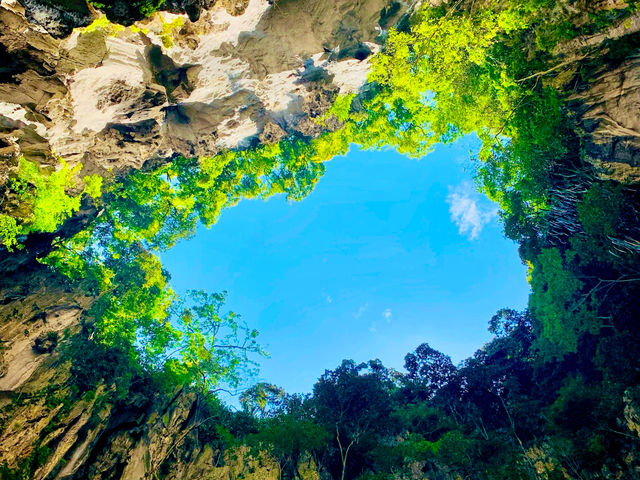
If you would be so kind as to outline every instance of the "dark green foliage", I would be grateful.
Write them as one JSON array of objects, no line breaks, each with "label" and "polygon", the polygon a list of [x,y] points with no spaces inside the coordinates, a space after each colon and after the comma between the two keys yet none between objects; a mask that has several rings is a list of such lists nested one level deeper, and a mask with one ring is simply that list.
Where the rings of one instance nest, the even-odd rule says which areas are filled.
[{"label": "dark green foliage", "polygon": [[411,401],[423,401],[429,399],[441,388],[449,383],[455,375],[456,369],[449,357],[432,348],[426,343],[421,345],[413,352],[406,355],[404,366],[408,373],[404,378],[404,386],[405,394],[411,398]]},{"label": "dark green foliage", "polygon": [[330,435],[324,428],[311,420],[301,419],[290,413],[284,413],[271,418],[263,419],[257,426],[257,432],[248,436],[246,442],[258,451],[266,451],[279,461],[283,477],[287,479],[295,479],[300,478],[298,467],[305,454],[317,459],[321,450],[325,448]]},{"label": "dark green foliage", "polygon": [[51,353],[55,349],[58,344],[59,335],[58,332],[50,331],[45,334],[40,335],[34,340],[34,344],[32,346],[33,351],[39,354],[47,353]]},{"label": "dark green foliage", "polygon": [[162,6],[165,0],[88,0],[96,8],[103,10],[110,21],[124,25],[130,25],[134,22],[150,16]]},{"label": "dark green foliage", "polygon": [[103,384],[115,387],[115,398],[121,398],[126,397],[134,377],[143,373],[138,363],[132,360],[127,351],[116,347],[109,347],[93,341],[88,338],[92,328],[86,324],[83,332],[73,337],[65,346],[62,353],[62,359],[71,361],[70,372],[72,381],[79,395],[95,390],[98,386]]},{"label": "dark green foliage", "polygon": [[31,480],[35,471],[46,462],[50,452],[48,448],[37,443],[36,442],[30,455],[20,461],[15,469],[9,468],[4,464],[0,464],[0,479],[5,480]]},{"label": "dark green foliage", "polygon": [[40,0],[40,2],[44,4],[52,7],[61,9],[65,11],[75,12],[88,15],[90,13],[87,4],[86,0]]},{"label": "dark green foliage", "polygon": [[285,391],[281,388],[271,384],[260,382],[247,389],[241,394],[239,399],[242,406],[245,411],[253,416],[262,417],[260,418],[270,417],[282,412],[286,405],[288,399]]},{"label": "dark green foliage", "polygon": [[327,468],[334,478],[351,479],[368,470],[372,462],[370,451],[378,442],[379,438],[392,432],[393,428],[390,418],[392,407],[389,401],[389,395],[395,384],[393,376],[378,360],[358,365],[350,360],[346,360],[335,370],[325,372],[314,387],[311,403],[315,417],[320,424],[333,438],[330,448],[331,456]]}]

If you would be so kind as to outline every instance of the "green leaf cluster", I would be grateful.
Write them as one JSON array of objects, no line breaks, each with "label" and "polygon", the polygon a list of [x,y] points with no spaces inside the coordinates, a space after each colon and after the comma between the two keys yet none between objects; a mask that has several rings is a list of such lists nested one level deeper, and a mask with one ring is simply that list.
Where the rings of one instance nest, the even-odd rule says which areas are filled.
[{"label": "green leaf cluster", "polygon": [[[20,157],[17,173],[9,179],[7,197],[19,203],[18,209],[9,213],[0,213],[0,242],[8,249],[12,249],[15,245],[19,247],[18,236],[36,232],[54,232],[68,218],[80,209],[83,193],[96,200],[100,197],[103,179],[100,175],[92,175],[84,177],[82,181],[78,181],[78,174],[82,168],[82,164],[78,164],[73,168],[61,159],[59,169],[53,171],[46,169],[35,163]],[[85,190],[78,190],[83,183]]]}]

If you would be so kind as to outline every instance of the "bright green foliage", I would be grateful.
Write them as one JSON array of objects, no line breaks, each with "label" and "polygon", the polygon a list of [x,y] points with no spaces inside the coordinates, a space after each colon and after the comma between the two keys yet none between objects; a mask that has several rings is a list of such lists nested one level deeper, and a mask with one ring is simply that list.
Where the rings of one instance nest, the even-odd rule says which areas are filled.
[{"label": "bright green foliage", "polygon": [[[111,22],[106,16],[102,16],[97,18],[90,24],[82,29],[82,34],[91,33],[100,30],[104,30],[109,34],[115,36],[119,32],[125,30],[124,26]],[[94,5],[95,6],[102,7],[102,5]]]},{"label": "bright green foliage", "polygon": [[548,208],[549,169],[567,153],[561,125],[564,120],[561,108],[561,102],[556,93],[548,88],[539,94],[531,95],[525,92],[518,102],[517,109],[505,123],[503,132],[510,137],[501,144],[492,145],[490,153],[485,147],[483,162],[477,165],[477,179],[483,191],[493,200],[498,202],[505,215],[511,215],[519,210],[527,216],[536,216]]},{"label": "bright green foliage", "polygon": [[115,239],[129,243],[142,240],[165,247],[171,246],[177,238],[190,234],[194,229],[197,218],[194,211],[194,199],[188,196],[180,194],[163,172],[144,173],[140,172],[134,174],[127,178],[123,184],[118,184],[112,187],[111,192],[114,198],[109,203],[113,206],[108,212],[112,219]]},{"label": "bright green foliage", "polygon": [[168,49],[173,46],[173,32],[180,29],[184,23],[184,19],[181,17],[177,17],[176,19],[170,22],[165,22],[163,18],[161,18],[162,24],[162,31],[160,35],[164,47]]},{"label": "bright green foliage", "polygon": [[[58,271],[58,272],[71,279],[82,279],[84,275],[86,275],[87,266],[86,262],[81,255],[75,254],[70,254],[63,250],[59,249],[52,252],[44,258],[39,260],[42,263],[50,266]],[[73,242],[69,242],[68,248],[71,250]]]},{"label": "bright green foliage", "polygon": [[5,247],[11,251],[12,247],[17,245],[16,237],[20,234],[20,229],[15,218],[5,214],[0,214],[0,241]]},{"label": "bright green foliage", "polygon": [[57,170],[52,172],[47,172],[33,162],[20,157],[18,171],[16,176],[10,179],[8,184],[10,195],[16,197],[20,204],[20,209],[12,215],[0,214],[0,242],[9,249],[18,244],[17,236],[35,232],[53,232],[68,218],[79,210],[83,192],[94,198],[99,198],[103,179],[97,175],[86,176],[83,180],[85,187],[82,193],[76,194],[70,193],[77,188],[77,174],[83,168],[81,163],[72,168],[67,165],[64,161],[60,160],[61,167]]},{"label": "bright green foliage", "polygon": [[203,390],[215,389],[222,383],[235,387],[253,373],[254,362],[249,358],[250,354],[265,354],[256,342],[257,331],[248,329],[233,312],[221,314],[225,295],[191,291],[186,299],[180,299],[171,288],[157,256],[135,244],[117,241],[110,237],[107,245],[100,245],[101,226],[92,233],[83,231],[41,260],[72,279],[84,279],[99,297],[88,312],[95,343],[123,352],[151,372],[163,372],[166,383],[192,385]]},{"label": "bright green foliage", "polygon": [[417,15],[410,32],[391,31],[383,52],[374,64],[370,78],[386,89],[376,102],[381,109],[381,102],[389,106],[395,117],[391,122],[396,125],[401,151],[418,155],[428,152],[435,143],[450,140],[474,131],[489,143],[484,148],[492,148],[491,137],[499,133],[509,136],[505,130],[505,123],[523,92],[523,88],[511,79],[503,64],[493,57],[492,49],[505,35],[526,28],[530,12],[512,8],[498,12],[482,10],[472,15],[453,11],[446,13],[441,9],[424,8]]},{"label": "bright green foliage", "polygon": [[91,239],[87,237],[83,247],[81,239],[75,238],[62,249],[54,251],[42,261],[73,278],[83,278],[93,282],[95,288],[100,294],[89,313],[92,324],[94,342],[124,352],[152,372],[163,372],[165,382],[172,384],[189,384],[203,390],[215,389],[222,383],[236,387],[253,373],[254,362],[250,359],[249,354],[265,354],[256,341],[257,331],[248,329],[233,312],[221,314],[225,295],[191,291],[185,299],[178,298],[168,283],[158,257],[138,247],[126,248],[105,258],[100,250],[92,250]]},{"label": "bright green foliage", "polygon": [[106,295],[93,307],[92,312],[96,317],[96,337],[99,342],[109,345],[133,348],[139,336],[145,339],[144,349],[145,353],[152,356],[159,353],[176,334],[168,322],[168,310],[175,296],[162,272],[159,260],[155,255],[142,251],[138,255],[129,257],[126,262],[118,262],[118,267],[111,270],[113,277],[111,283],[114,288],[111,295]]},{"label": "bright green foliage", "polygon": [[97,199],[101,197],[102,193],[103,177],[97,174],[93,174],[84,177],[83,182],[85,186],[84,191],[88,196],[94,199]]},{"label": "bright green foliage", "polygon": [[38,165],[21,157],[18,172],[18,178],[13,181],[12,188],[19,193],[21,200],[31,205],[32,213],[26,220],[22,230],[26,233],[33,231],[53,232],[61,223],[80,207],[80,196],[72,196],[67,193],[68,189],[75,187],[76,181],[75,176],[83,166],[79,164],[71,169],[62,159],[60,169],[50,174],[43,173]]},{"label": "bright green foliage", "polygon": [[[420,13],[410,33],[391,31],[384,51],[374,64],[370,79],[387,88],[381,99],[390,106],[400,124],[398,130],[400,151],[420,155],[428,152],[435,143],[447,141],[469,132],[498,131],[502,126],[501,122],[510,112],[515,94],[519,93],[519,88],[501,73],[501,69],[488,60],[489,49],[501,33],[507,33],[500,25],[499,16],[488,10],[473,16],[465,15],[453,15],[449,17],[440,17],[433,9],[425,8]],[[414,152],[405,150],[410,147]]]},{"label": "bright green foliage", "polygon": [[338,120],[342,122],[348,121],[351,117],[351,105],[357,94],[349,93],[351,94],[340,95],[336,98],[333,104],[327,112],[317,121],[320,125],[324,126],[326,121],[330,116],[334,116]]},{"label": "bright green foliage", "polygon": [[[560,102],[552,89],[530,89],[531,82],[518,82],[518,77],[525,76],[538,64],[527,60],[518,43],[519,36],[525,36],[542,14],[539,2],[519,3],[499,9],[479,9],[474,13],[449,9],[425,7],[413,16],[410,31],[390,31],[383,51],[374,60],[370,76],[371,90],[356,100],[346,97],[337,99],[335,106],[343,119],[348,112],[349,123],[339,132],[352,142],[366,148],[395,147],[399,152],[412,156],[426,155],[437,143],[450,142],[469,133],[476,133],[484,143],[477,166],[477,178],[482,189],[508,213],[515,208],[523,209],[530,215],[547,208],[547,176],[549,165],[565,153],[564,140],[558,133],[563,117]],[[520,192],[519,205],[512,205],[512,191]]]},{"label": "bright green foliage", "polygon": [[149,173],[137,172],[111,188],[110,208],[107,212],[113,223],[115,237],[119,240],[128,242],[141,241],[154,248],[169,248],[176,240],[192,235],[199,220],[208,227],[216,222],[223,208],[235,205],[241,198],[266,198],[272,195],[283,193],[290,199],[299,200],[308,194],[324,171],[323,162],[335,155],[337,149],[345,148],[344,144],[331,145],[321,138],[311,142],[298,138],[285,140],[275,145],[265,145],[249,151],[230,151],[217,156],[198,159],[177,158],[174,162]]},{"label": "bright green foliage", "polygon": [[348,120],[350,115],[351,105],[355,97],[355,94],[347,94],[338,97],[327,113],[330,115],[334,115],[338,120],[343,122]]},{"label": "bright green foliage", "polygon": [[77,234],[69,240],[61,244],[44,258],[39,259],[40,263],[48,265],[67,277],[73,280],[80,280],[84,279],[91,284],[91,290],[97,293],[105,291],[112,287],[111,280],[113,277],[113,270],[105,267],[103,262],[98,259],[91,258],[92,252],[89,246],[93,238],[91,229],[85,229]]}]

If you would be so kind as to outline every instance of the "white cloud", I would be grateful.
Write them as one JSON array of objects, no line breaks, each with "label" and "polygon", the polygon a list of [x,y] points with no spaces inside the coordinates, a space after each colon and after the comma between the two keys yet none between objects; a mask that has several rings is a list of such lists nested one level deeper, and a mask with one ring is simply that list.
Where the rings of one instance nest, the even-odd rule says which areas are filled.
[{"label": "white cloud", "polygon": [[353,315],[354,318],[357,319],[361,317],[362,315],[367,309],[369,305],[368,302],[359,307],[359,309]]},{"label": "white cloud", "polygon": [[382,315],[385,319],[387,323],[390,323],[391,321],[392,316],[392,312],[390,308],[386,308],[382,313]]},{"label": "white cloud", "polygon": [[327,295],[326,298],[326,302],[330,304],[331,303],[333,302],[333,298],[329,295]]},{"label": "white cloud", "polygon": [[485,225],[489,223],[497,214],[498,208],[494,205],[490,204],[488,200],[483,199],[470,182],[465,182],[453,188],[450,187],[450,192],[447,198],[452,221],[458,226],[459,233],[467,235],[471,240],[476,239]]}]

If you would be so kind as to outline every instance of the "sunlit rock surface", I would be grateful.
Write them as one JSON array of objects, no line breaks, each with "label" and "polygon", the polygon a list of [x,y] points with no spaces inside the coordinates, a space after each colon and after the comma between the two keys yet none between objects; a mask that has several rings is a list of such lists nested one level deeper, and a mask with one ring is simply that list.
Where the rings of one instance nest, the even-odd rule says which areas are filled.
[{"label": "sunlit rock surface", "polygon": [[0,155],[7,161],[0,169],[0,183],[6,176],[8,167],[19,154],[44,164],[55,164],[59,156],[72,165],[81,162],[85,173],[104,173],[109,169],[140,168],[146,160],[182,156],[210,156],[225,148],[244,147],[255,141],[275,141],[287,133],[298,131],[308,134],[319,134],[319,127],[309,119],[320,114],[317,103],[327,108],[338,93],[356,92],[366,80],[370,54],[378,50],[383,27],[392,24],[406,9],[406,5],[394,12],[393,18],[385,18],[383,10],[391,4],[386,0],[316,2],[312,0],[280,1],[272,5],[268,1],[222,2],[200,12],[197,20],[191,21],[188,16],[162,12],[128,27],[112,24],[103,17],[89,27],[77,28],[65,37],[54,37],[44,28],[59,32],[43,19],[47,13],[33,6],[26,8],[15,0],[3,0],[0,9],[0,56],[5,66],[0,74]]}]

